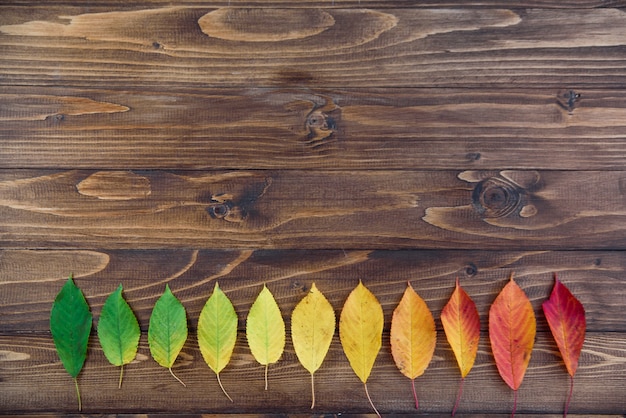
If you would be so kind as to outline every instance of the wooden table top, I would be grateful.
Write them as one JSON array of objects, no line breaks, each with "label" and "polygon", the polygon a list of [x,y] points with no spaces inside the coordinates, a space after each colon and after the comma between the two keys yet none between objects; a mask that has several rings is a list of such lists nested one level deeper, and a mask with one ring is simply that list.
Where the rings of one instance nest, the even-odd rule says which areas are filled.
[{"label": "wooden table top", "polygon": [[[51,303],[71,273],[93,311],[94,324],[85,365],[78,378],[84,414],[238,414],[242,416],[307,415],[356,416],[372,413],[360,380],[353,374],[336,332],[327,357],[316,375],[316,407],[311,411],[310,374],[299,364],[290,336],[290,313],[315,282],[339,315],[349,293],[361,280],[381,302],[385,317],[382,346],[368,382],[369,393],[383,416],[424,414],[449,416],[460,384],[460,373],[441,326],[440,313],[454,289],[456,277],[476,303],[482,325],[476,364],[465,380],[459,411],[464,416],[506,416],[512,411],[514,394],[498,374],[488,336],[488,309],[512,273],[531,301],[537,320],[537,335],[528,370],[517,395],[518,416],[562,416],[570,380],[541,308],[551,291],[555,272],[586,308],[587,330],[569,412],[571,416],[621,416],[626,410],[626,1],[576,0],[479,1],[339,0],[123,1],[11,0],[0,3],[0,413],[26,415],[78,413],[74,385],[56,354],[49,323]],[[408,280],[434,314],[437,330],[436,352],[426,372],[415,380],[420,406],[416,412],[409,380],[396,368],[390,351],[389,323]],[[217,281],[234,305],[240,323],[233,359],[220,375],[234,402],[225,398],[199,350],[196,332],[199,314]],[[120,283],[142,329],[137,358],[125,368],[123,388],[117,389],[118,369],[107,362],[95,332],[104,300]],[[172,369],[188,385],[184,388],[150,357],[147,334],[151,310],[167,283],[187,310],[189,337]],[[253,359],[244,334],[248,311],[264,283],[274,294],[287,326],[287,344],[280,360],[269,367],[269,389],[263,390],[264,368]]]}]

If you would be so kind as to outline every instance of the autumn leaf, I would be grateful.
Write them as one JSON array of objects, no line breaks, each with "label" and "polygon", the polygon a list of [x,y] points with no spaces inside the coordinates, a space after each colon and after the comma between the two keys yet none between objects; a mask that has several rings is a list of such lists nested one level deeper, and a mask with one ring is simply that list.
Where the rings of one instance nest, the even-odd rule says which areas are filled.
[{"label": "autumn leaf", "polygon": [[514,282],[512,273],[509,282],[502,290],[493,303],[489,312],[489,336],[497,368],[504,381],[514,390],[515,398],[513,409],[514,416],[517,403],[517,391],[521,384],[530,360],[536,333],[536,321],[532,306],[524,291]]},{"label": "autumn leaf", "polygon": [[165,290],[155,304],[150,319],[148,333],[148,339],[151,355],[159,365],[168,369],[171,375],[180,383],[184,386],[187,386],[172,372],[172,367],[186,340],[188,335],[186,312],[182,304],[173,294],[167,284]]},{"label": "autumn leaf", "polygon": [[232,398],[228,395],[221,382],[220,373],[230,361],[236,343],[238,319],[234,308],[231,302],[216,282],[213,293],[206,302],[200,314],[198,325],[198,341],[201,353],[206,363],[216,375],[220,387],[227,398],[232,402]]},{"label": "autumn leaf", "polygon": [[358,286],[350,293],[342,309],[339,326],[341,343],[344,351],[354,372],[363,383],[369,403],[378,416],[380,416],[371,399],[366,383],[382,344],[382,336],[384,317],[382,308],[376,297],[360,281]]},{"label": "autumn leaf", "polygon": [[313,283],[309,292],[294,308],[291,318],[291,330],[293,346],[300,363],[311,375],[311,383],[312,399],[311,410],[315,405],[314,374],[321,365],[329,349],[335,330],[335,316],[333,308],[329,302]]},{"label": "autumn leaf", "polygon": [[473,366],[476,358],[480,333],[480,318],[475,303],[463,289],[459,284],[458,277],[456,283],[456,287],[449,300],[442,310],[441,315],[441,320],[446,337],[455,355],[461,374],[461,381],[457,398],[452,413],[452,417],[456,413],[462,393],[464,380],[469,373]]},{"label": "autumn leaf", "polygon": [[423,374],[432,359],[436,343],[436,332],[434,319],[424,300],[420,297],[408,283],[407,287],[399,304],[393,312],[390,334],[392,355],[395,363],[401,373],[411,380],[416,410],[419,405],[415,388],[415,378]]},{"label": "autumn leaf", "polygon": [[123,373],[123,366],[134,360],[137,352],[140,335],[140,328],[136,317],[128,304],[122,295],[123,286],[120,284],[118,288],[108,297],[103,306],[98,323],[97,334],[104,353],[109,362],[114,365],[120,367],[120,375],[118,388],[121,388]]},{"label": "autumn leaf", "polygon": [[56,349],[60,359],[66,370],[74,380],[78,403],[78,410],[82,411],[82,403],[77,378],[86,360],[88,341],[92,325],[92,314],[81,290],[75,284],[71,275],[57,295],[51,309],[50,318],[50,329]]},{"label": "autumn leaf", "polygon": [[574,376],[576,372],[579,358],[585,338],[586,326],[585,310],[582,304],[569,290],[565,285],[560,282],[554,273],[554,279],[555,283],[549,299],[544,302],[542,306],[546,318],[553,336],[561,354],[570,377],[570,390],[568,398],[565,405],[564,416],[566,416],[568,411],[573,391]]},{"label": "autumn leaf", "polygon": [[285,325],[279,308],[272,294],[265,285],[251,307],[247,318],[246,329],[246,334],[249,346],[254,357],[260,364],[265,365],[265,390],[268,390],[268,365],[277,362],[280,358],[283,352],[285,344]]}]

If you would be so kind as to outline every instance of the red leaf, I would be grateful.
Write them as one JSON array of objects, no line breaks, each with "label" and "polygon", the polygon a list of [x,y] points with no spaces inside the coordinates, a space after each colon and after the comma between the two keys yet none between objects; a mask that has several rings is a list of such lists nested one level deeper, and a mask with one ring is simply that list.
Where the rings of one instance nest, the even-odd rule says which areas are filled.
[{"label": "red leaf", "polygon": [[552,333],[565,363],[568,373],[573,377],[577,369],[579,356],[582,348],[585,337],[586,323],[584,307],[578,299],[569,291],[567,287],[560,282],[555,273],[554,277],[555,283],[550,298],[543,303],[543,310]]},{"label": "red leaf", "polygon": [[532,306],[524,291],[514,282],[512,273],[510,280],[494,301],[489,312],[489,335],[493,352],[498,370],[502,378],[515,392],[515,401],[513,409],[513,415],[516,408],[517,390],[521,384],[528,366],[536,334],[536,320]]},{"label": "red leaf", "polygon": [[543,310],[552,333],[563,359],[568,372],[571,377],[570,392],[565,406],[564,415],[567,415],[567,413],[573,390],[573,378],[577,368],[580,355],[585,337],[586,325],[585,311],[583,306],[579,300],[573,296],[566,286],[561,283],[555,273],[554,277],[555,283],[550,298],[543,303]]}]

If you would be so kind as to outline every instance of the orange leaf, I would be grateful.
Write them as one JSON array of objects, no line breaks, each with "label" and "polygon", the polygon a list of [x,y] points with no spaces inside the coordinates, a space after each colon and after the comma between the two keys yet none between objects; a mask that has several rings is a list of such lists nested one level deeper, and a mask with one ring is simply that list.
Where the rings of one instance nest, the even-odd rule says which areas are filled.
[{"label": "orange leaf", "polygon": [[441,321],[448,341],[455,355],[461,374],[462,379],[457,398],[452,414],[454,416],[459,403],[462,392],[464,378],[468,375],[474,363],[476,358],[480,333],[480,318],[475,304],[466,292],[460,287],[458,278],[457,277],[455,289],[448,302],[441,312]]},{"label": "orange leaf", "polygon": [[478,312],[475,304],[469,296],[460,286],[457,278],[455,289],[448,302],[441,312],[441,321],[448,341],[455,355],[463,378],[467,376],[472,368],[476,358],[480,333],[480,321]]},{"label": "orange leaf", "polygon": [[[511,273],[509,284],[504,287],[491,306],[489,313],[489,335],[494,356],[499,373],[503,379],[516,393],[522,382],[529,362],[536,334],[536,321],[532,305],[524,292],[515,282]],[[515,412],[516,400],[512,411]]]},{"label": "orange leaf", "polygon": [[569,291],[567,287],[560,282],[555,273],[554,277],[555,283],[550,298],[543,303],[542,307],[553,336],[561,354],[568,372],[571,376],[570,393],[565,408],[565,413],[566,416],[573,390],[573,378],[578,366],[578,361],[582,348],[585,337],[586,325],[585,311],[583,306],[579,300]]},{"label": "orange leaf", "polygon": [[[417,377],[423,374],[432,359],[436,343],[436,332],[434,319],[425,302],[414,290],[409,283],[399,304],[394,311],[391,324],[390,337],[392,355],[400,372],[413,381]],[[414,384],[412,381],[414,395],[417,409],[418,405]]]}]

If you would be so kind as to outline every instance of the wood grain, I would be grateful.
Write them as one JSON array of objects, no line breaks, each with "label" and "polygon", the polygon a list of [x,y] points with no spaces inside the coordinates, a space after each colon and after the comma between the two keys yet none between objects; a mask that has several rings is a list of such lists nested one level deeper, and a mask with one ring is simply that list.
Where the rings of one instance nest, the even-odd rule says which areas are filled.
[{"label": "wood grain", "polygon": [[62,85],[106,87],[112,83],[137,87],[156,85],[247,87],[251,86],[308,87],[511,87],[547,86],[551,88],[622,87],[625,75],[626,15],[621,9],[560,10],[556,9],[382,9],[216,8],[181,6],[136,8],[39,6],[29,7],[5,6],[0,8],[0,81],[6,85]]},{"label": "wood grain", "polygon": [[[127,365],[123,389],[117,389],[119,370],[107,362],[97,342],[92,339],[87,361],[79,379],[85,412],[96,411],[101,412],[164,411],[175,412],[183,408],[188,412],[211,411],[225,413],[271,413],[287,403],[290,413],[310,413],[310,376],[298,363],[289,338],[285,352],[279,362],[269,368],[269,390],[264,390],[263,367],[256,363],[240,333],[232,360],[220,375],[235,403],[229,402],[218,388],[215,377],[203,361],[193,334],[188,340],[174,366],[175,373],[187,384],[185,389],[150,358],[145,333],[141,338],[138,357],[134,364]],[[72,382],[58,360],[51,339],[47,337],[20,335],[10,337],[0,336],[0,368],[3,390],[0,395],[4,411],[75,412],[75,394]],[[576,375],[575,396],[570,409],[573,413],[621,413],[626,405],[622,395],[626,377],[626,353],[622,344],[624,333],[589,333],[581,355],[582,364]],[[518,408],[520,412],[536,412],[539,404],[543,413],[557,413],[562,410],[569,385],[568,376],[550,336],[539,333],[528,371],[519,392]],[[349,413],[370,413],[361,382],[351,370],[336,335],[325,362],[317,373],[317,400],[315,413],[338,411]],[[512,408],[512,392],[500,379],[494,366],[487,336],[482,335],[477,361],[467,380],[460,411],[491,413],[505,413]],[[421,413],[448,414],[452,408],[460,378],[452,353],[440,332],[434,358],[424,375],[416,379]],[[396,368],[391,358],[388,336],[384,336],[382,347],[368,383],[370,394],[382,413],[410,413],[415,411],[409,382]],[[45,386],[33,385],[33,381],[46,381]],[[600,377],[604,385],[593,384]]]},{"label": "wood grain", "polygon": [[[509,416],[514,395],[498,376],[486,333],[489,307],[512,271],[531,301],[538,320],[538,336],[518,403],[519,416],[561,417],[570,381],[541,310],[556,274],[585,305],[588,327],[569,416],[622,416],[626,410],[626,317],[626,211],[626,0],[421,0],[277,0],[163,1],[10,0],[0,6],[0,414],[57,417],[76,412],[74,386],[57,358],[48,328],[52,300],[71,272],[85,293],[97,323],[105,298],[121,283],[143,331],[137,360],[126,369],[123,389],[117,390],[118,369],[108,364],[93,331],[87,364],[79,378],[86,414],[135,417],[175,415],[194,417],[233,414],[243,417],[314,416],[372,416],[361,383],[351,370],[335,334],[329,357],[316,375],[317,409],[310,411],[309,375],[298,363],[289,338],[282,361],[270,367],[270,391],[263,390],[263,368],[254,362],[244,337],[245,316],[264,283],[273,291],[289,328],[290,313],[314,281],[338,313],[351,289],[362,279],[380,300],[385,314],[384,343],[368,385],[374,401],[384,415],[413,416],[417,413],[448,417],[461,379],[438,319],[457,278],[477,303],[483,332],[477,362],[467,379],[460,409],[464,416]],[[415,412],[410,383],[394,366],[389,347],[389,320],[409,280],[437,319],[438,338],[434,361],[416,383],[421,409]],[[198,350],[195,335],[198,316],[216,281],[233,301],[239,318],[239,335],[233,361],[220,376],[235,403],[228,402]],[[150,358],[146,334],[150,313],[167,282],[186,307],[191,334],[174,369],[189,386],[185,389]]]},{"label": "wood grain", "polygon": [[[0,333],[13,334],[24,332],[47,333],[49,328],[49,311],[55,296],[70,273],[74,273],[76,283],[83,289],[96,319],[107,296],[122,282],[125,296],[136,313],[142,329],[146,332],[152,308],[167,283],[187,309],[191,328],[195,328],[201,310],[212,291],[216,280],[232,300],[240,317],[240,326],[263,284],[267,284],[277,300],[287,323],[292,310],[314,282],[338,312],[353,287],[362,279],[383,305],[388,327],[391,315],[409,280],[437,318],[452,293],[456,276],[477,304],[483,329],[487,327],[487,316],[489,307],[508,279],[511,272],[529,297],[536,311],[541,312],[541,303],[548,298],[553,285],[552,273],[556,272],[560,278],[582,302],[587,312],[588,330],[596,332],[626,332],[623,303],[626,298],[626,258],[623,252],[603,251],[453,251],[449,250],[399,251],[328,250],[320,251],[289,250],[275,251],[255,250],[162,250],[116,250],[112,251],[54,250],[0,250],[0,287],[2,294]],[[548,331],[546,321],[542,318],[537,326],[540,331]]]},{"label": "wood grain", "polygon": [[3,145],[0,149],[0,167],[13,168],[196,169],[474,169],[498,169],[502,167],[520,169],[613,170],[626,168],[626,103],[623,90],[555,89],[359,89],[345,90],[273,89],[181,89],[154,87],[130,91],[123,89],[103,89],[7,87],[0,92],[0,133]]},{"label": "wood grain", "polygon": [[202,248],[297,248],[322,249],[457,248],[562,249],[626,249],[624,211],[625,172],[540,171],[526,170],[439,172],[403,171],[360,171],[356,172],[288,171],[173,172],[157,171],[25,171],[0,170],[0,243],[5,247],[157,248],[162,246]]},{"label": "wood grain", "polygon": [[[215,1],[193,0],[180,0],[175,4],[190,5],[198,5],[216,7],[232,6],[237,7],[270,7],[309,8],[313,7],[336,8],[354,8],[371,7],[382,8],[400,7],[423,8],[439,8],[443,7],[460,8],[486,8],[490,7],[503,8],[568,9],[584,9],[591,8],[624,7],[626,4],[625,0],[569,0],[565,2],[557,0],[424,0],[417,1],[413,0],[314,0],[305,2],[294,0],[227,0]],[[131,1],[117,0],[107,0],[105,4],[119,7],[130,6],[150,6],[172,5],[171,0],[135,0]],[[12,5],[28,5],[37,6],[41,4],[34,0],[9,0]],[[71,5],[86,5],[92,7],[95,5],[89,0],[72,0]],[[68,0],[48,0],[46,4],[67,4]],[[97,2],[99,6],[105,2]]]}]

